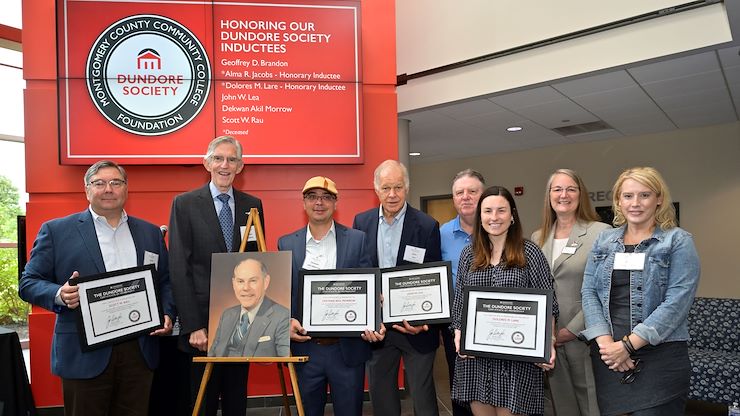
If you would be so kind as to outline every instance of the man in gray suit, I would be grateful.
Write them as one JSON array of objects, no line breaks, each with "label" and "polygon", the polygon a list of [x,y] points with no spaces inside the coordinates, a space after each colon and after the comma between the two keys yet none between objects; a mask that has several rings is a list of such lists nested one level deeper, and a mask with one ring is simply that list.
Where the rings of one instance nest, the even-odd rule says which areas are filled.
[{"label": "man in gray suit", "polygon": [[[181,326],[179,348],[192,356],[206,356],[208,338],[207,333],[212,253],[239,251],[241,240],[240,227],[246,225],[246,214],[253,207],[258,209],[263,219],[262,203],[258,198],[234,189],[232,185],[235,177],[243,170],[242,145],[231,136],[222,136],[210,141],[203,163],[211,178],[208,184],[200,188],[177,196],[173,201],[171,210],[169,246],[170,252],[170,272],[175,299]],[[248,372],[248,364],[227,363],[215,366],[206,394],[206,414],[216,416],[219,396],[221,395],[223,415],[244,415],[246,411],[246,379]],[[195,400],[204,368],[203,363],[190,363],[191,409]],[[256,243],[250,242],[246,247],[249,252],[257,249]]]},{"label": "man in gray suit", "polygon": [[278,357],[277,356],[290,356],[290,341],[289,336],[290,310],[265,296],[270,283],[270,276],[264,263],[255,259],[245,259],[234,268],[232,282],[234,293],[240,304],[226,309],[222,313],[213,343],[209,351],[209,356],[249,357],[256,356]]}]

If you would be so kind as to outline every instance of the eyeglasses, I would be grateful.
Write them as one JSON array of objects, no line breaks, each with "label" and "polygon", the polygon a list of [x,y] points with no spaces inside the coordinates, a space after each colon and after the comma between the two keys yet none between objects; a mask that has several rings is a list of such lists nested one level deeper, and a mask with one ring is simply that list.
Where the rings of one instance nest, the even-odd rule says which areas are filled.
[{"label": "eyeglasses", "polygon": [[210,158],[212,162],[216,163],[217,164],[222,164],[225,160],[228,161],[228,164],[233,165],[238,164],[241,160],[240,158],[236,157],[231,157],[225,158],[224,156],[216,155],[212,155]]},{"label": "eyeglasses", "polygon": [[330,202],[336,200],[336,196],[335,196],[331,194],[326,194],[318,195],[320,194],[309,193],[311,194],[304,195],[304,199],[311,202],[315,202],[319,200],[323,201]]},{"label": "eyeglasses", "polygon": [[568,194],[574,194],[578,192],[579,191],[578,187],[569,186],[569,187],[562,188],[564,187],[554,187],[550,188],[550,192],[554,194],[560,194],[564,191]]},{"label": "eyeglasses", "polygon": [[401,193],[405,188],[405,187],[401,185],[397,185],[395,186],[384,186],[380,188],[380,193],[384,195],[385,195],[389,194],[392,190],[397,194]]},{"label": "eyeglasses", "polygon": [[109,184],[112,189],[119,189],[125,185],[127,181],[120,179],[114,179],[107,181],[100,179],[92,181],[87,184],[97,190],[102,190],[106,189]]},{"label": "eyeglasses", "polygon": [[620,384],[630,384],[634,382],[636,378],[637,374],[641,372],[643,366],[643,362],[639,357],[633,361],[634,365],[634,368],[628,371],[624,374],[620,380]]}]

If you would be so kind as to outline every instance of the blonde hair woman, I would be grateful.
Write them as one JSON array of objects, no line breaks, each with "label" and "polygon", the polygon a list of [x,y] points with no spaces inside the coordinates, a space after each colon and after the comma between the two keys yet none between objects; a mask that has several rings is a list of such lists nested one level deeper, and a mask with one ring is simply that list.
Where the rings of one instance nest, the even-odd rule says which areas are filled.
[{"label": "blonde hair woman", "polygon": [[687,344],[688,337],[687,316],[694,298],[700,275],[700,264],[691,234],[678,227],[669,190],[658,171],[648,166],[626,169],[618,178],[613,188],[614,225],[620,228],[602,232],[594,245],[587,263],[582,290],[582,298],[586,329],[581,333],[592,342],[592,362],[600,411],[603,416],[629,414],[636,416],[683,415],[689,387],[690,369]]}]

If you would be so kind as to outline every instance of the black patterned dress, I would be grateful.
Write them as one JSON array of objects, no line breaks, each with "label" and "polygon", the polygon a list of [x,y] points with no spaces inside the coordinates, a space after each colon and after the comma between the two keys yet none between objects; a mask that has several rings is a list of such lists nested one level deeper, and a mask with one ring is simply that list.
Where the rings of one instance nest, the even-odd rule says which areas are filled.
[{"label": "black patterned dress", "polygon": [[[462,359],[458,357],[455,366],[455,376],[452,389],[452,399],[464,403],[476,401],[498,407],[506,408],[516,414],[542,414],[544,405],[543,388],[543,371],[533,363],[477,357],[473,359]],[[505,268],[501,264],[470,272],[472,260],[472,246],[468,245],[462,251],[459,263],[453,308],[452,329],[461,329],[463,304],[463,287],[470,286],[515,287],[553,289],[553,279],[547,260],[539,247],[529,240],[525,240],[525,250],[526,266],[522,268]],[[553,299],[553,313],[556,318],[558,314],[557,299]]]}]

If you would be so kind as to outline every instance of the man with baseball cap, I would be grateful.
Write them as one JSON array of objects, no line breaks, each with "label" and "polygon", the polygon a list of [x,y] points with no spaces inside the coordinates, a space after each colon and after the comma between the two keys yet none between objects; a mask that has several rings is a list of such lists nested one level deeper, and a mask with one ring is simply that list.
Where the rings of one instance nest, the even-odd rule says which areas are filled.
[{"label": "man with baseball cap", "polygon": [[299,270],[340,269],[364,267],[370,267],[369,259],[365,254],[365,233],[341,225],[333,220],[339,193],[333,180],[323,176],[316,176],[308,180],[303,187],[303,206],[308,218],[308,226],[279,238],[278,245],[279,250],[289,250],[293,253],[292,276],[291,322],[290,335],[293,355],[310,356],[310,361],[296,365],[299,386],[306,414],[310,416],[323,415],[326,402],[327,385],[331,386],[334,415],[362,415],[362,409],[365,363],[371,356],[369,343],[382,340],[385,332],[382,327],[380,333],[368,329],[359,337],[333,338],[319,338],[307,336],[302,324],[295,318],[298,314]]}]

